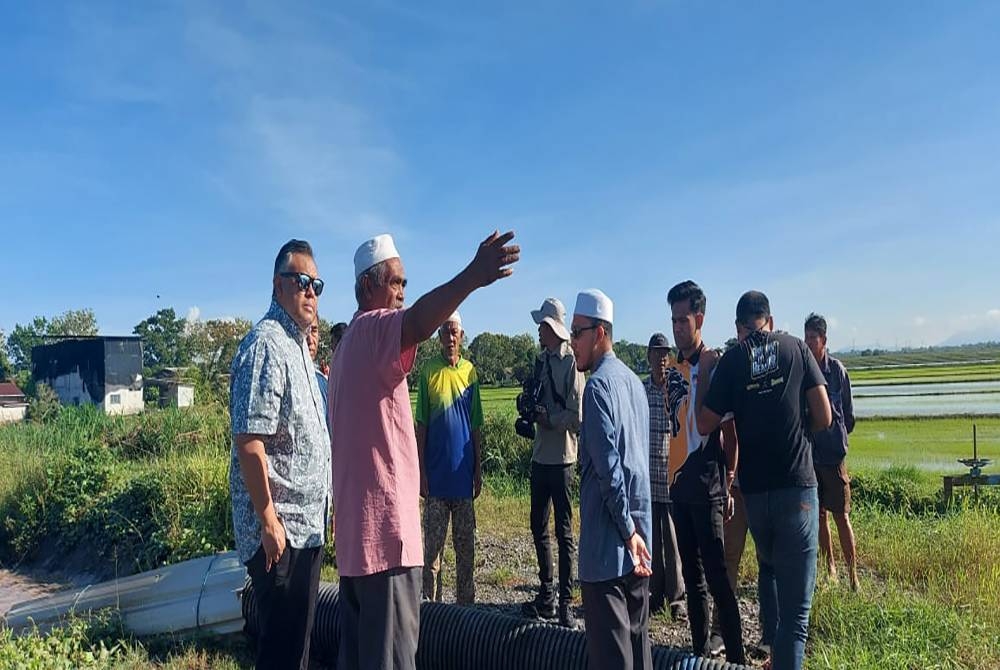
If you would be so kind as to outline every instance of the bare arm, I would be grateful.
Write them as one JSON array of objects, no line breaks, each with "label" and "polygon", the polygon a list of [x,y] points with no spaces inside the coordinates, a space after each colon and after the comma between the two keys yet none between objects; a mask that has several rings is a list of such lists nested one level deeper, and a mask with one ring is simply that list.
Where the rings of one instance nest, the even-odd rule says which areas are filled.
[{"label": "bare arm", "polygon": [[428,339],[473,291],[486,286],[501,278],[509,277],[513,271],[509,266],[518,261],[520,248],[516,245],[505,246],[514,236],[513,231],[501,235],[496,231],[481,243],[474,259],[456,277],[419,298],[405,314],[402,327],[401,349],[405,351]]},{"label": "bare arm", "polygon": [[271,566],[277,563],[285,549],[286,541],[284,528],[276,514],[270,492],[268,480],[268,468],[262,436],[250,434],[237,434],[235,438],[240,471],[248,492],[256,514],[261,525],[262,543],[266,557],[266,570],[269,571]]},{"label": "bare arm", "polygon": [[738,463],[738,441],[735,424],[735,421],[730,420],[722,423],[721,427],[722,447],[727,471],[726,476],[726,489],[728,490],[735,478],[735,474]]},{"label": "bare arm", "polygon": [[702,435],[708,435],[721,425],[722,416],[707,407],[702,406],[697,414],[696,421],[698,432]]},{"label": "bare arm", "polygon": [[481,431],[477,428],[472,431],[472,438],[474,453],[474,488],[473,497],[478,498],[481,492],[482,486],[481,460],[482,448]]},{"label": "bare arm", "polygon": [[832,412],[826,388],[823,384],[811,388],[806,391],[806,397],[809,408],[812,432],[818,432],[826,429],[832,424]]},{"label": "bare arm", "polygon": [[420,474],[420,496],[426,498],[428,494],[428,485],[426,469],[425,450],[427,438],[427,430],[425,425],[417,422],[416,429],[416,435],[418,450],[418,455]]},{"label": "bare arm", "polygon": [[850,379],[845,369],[841,393],[843,414],[844,414],[845,426],[848,433],[852,432],[855,426],[856,421],[853,406],[853,400]]}]

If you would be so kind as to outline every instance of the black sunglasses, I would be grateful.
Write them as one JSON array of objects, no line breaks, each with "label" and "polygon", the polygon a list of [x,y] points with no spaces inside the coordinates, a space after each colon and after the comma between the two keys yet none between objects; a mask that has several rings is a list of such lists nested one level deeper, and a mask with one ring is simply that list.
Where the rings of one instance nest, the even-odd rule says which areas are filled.
[{"label": "black sunglasses", "polygon": [[305,273],[291,272],[281,272],[278,276],[291,278],[295,279],[299,290],[305,292],[311,285],[316,296],[319,297],[322,293],[324,286],[324,281],[318,277],[314,278]]},{"label": "black sunglasses", "polygon": [[600,325],[593,325],[593,326],[578,328],[571,328],[570,333],[572,339],[578,339],[584,332],[595,329]]}]

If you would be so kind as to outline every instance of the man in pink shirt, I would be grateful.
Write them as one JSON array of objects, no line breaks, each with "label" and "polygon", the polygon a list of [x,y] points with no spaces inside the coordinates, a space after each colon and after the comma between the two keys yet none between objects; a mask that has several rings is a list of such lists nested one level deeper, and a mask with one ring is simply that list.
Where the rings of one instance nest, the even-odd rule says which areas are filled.
[{"label": "man in pink shirt", "polygon": [[337,561],[340,578],[340,642],[338,664],[339,669],[414,669],[419,629],[419,608],[423,559],[419,504],[420,473],[415,432],[406,379],[414,363],[418,344],[430,337],[472,292],[510,274],[520,252],[516,245],[506,246],[514,233],[494,233],[481,243],[473,261],[453,279],[420,298],[411,308],[404,308],[405,271],[390,235],[380,235],[360,245],[354,257],[358,309],[341,340],[331,368],[329,380],[329,422],[333,429],[332,449]]}]

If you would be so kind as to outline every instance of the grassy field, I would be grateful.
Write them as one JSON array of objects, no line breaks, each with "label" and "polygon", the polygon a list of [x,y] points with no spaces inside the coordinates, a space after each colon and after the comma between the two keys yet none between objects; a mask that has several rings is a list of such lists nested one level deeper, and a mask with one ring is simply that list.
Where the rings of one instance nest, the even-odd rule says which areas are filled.
[{"label": "grassy field", "polygon": [[978,381],[1000,381],[1000,364],[990,362],[990,364],[942,366],[916,366],[864,369],[849,369],[852,385],[860,387],[871,384],[899,384],[965,382]]},{"label": "grassy field", "polygon": [[[814,601],[808,668],[907,668],[1000,668],[1000,514],[993,508],[957,507],[943,513],[934,501],[942,473],[963,471],[954,459],[971,455],[971,419],[861,420],[854,433],[848,463],[860,488],[854,518],[863,570],[862,591],[855,595],[841,586],[821,585]],[[201,408],[193,412],[151,412],[142,417],[110,418],[80,410],[65,412],[55,424],[0,426],[0,566],[39,559],[46,550],[72,555],[75,541],[95,537],[100,546],[117,548],[89,557],[93,561],[131,560],[136,569],[229,547],[227,470],[229,446],[227,418],[221,409]],[[250,667],[245,644],[207,640],[136,641],[75,627],[47,640],[35,637],[16,641],[0,632],[0,667],[20,667],[9,660],[42,659],[24,667],[165,668],[230,669]],[[485,536],[527,542],[528,501],[516,457],[487,476],[487,490],[477,504],[479,532]],[[523,459],[531,443],[510,435],[515,389],[483,389],[489,441],[504,440]],[[981,454],[1000,460],[1000,417],[978,419]],[[743,590],[752,589],[756,568],[749,549],[740,570]],[[484,580],[512,579],[513,573],[476,575]],[[92,645],[105,639],[104,651]],[[336,572],[327,565],[326,579]]]}]

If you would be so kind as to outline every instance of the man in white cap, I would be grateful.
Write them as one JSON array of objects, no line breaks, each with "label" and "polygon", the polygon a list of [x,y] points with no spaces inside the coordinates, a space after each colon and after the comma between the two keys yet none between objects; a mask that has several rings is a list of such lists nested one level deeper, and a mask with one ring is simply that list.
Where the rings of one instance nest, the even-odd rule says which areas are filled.
[{"label": "man in white cap", "polygon": [[652,667],[650,640],[648,635],[650,556],[646,544],[652,533],[649,469],[649,408],[643,385],[636,375],[616,357],[612,349],[613,303],[603,292],[592,288],[578,294],[570,335],[578,369],[592,372],[584,391],[580,457],[581,469],[580,499],[581,521],[579,572],[584,608],[589,668],[643,669]]},{"label": "man in white cap", "polygon": [[536,598],[522,605],[522,613],[533,618],[550,619],[556,616],[556,591],[553,581],[553,560],[549,530],[550,509],[554,510],[555,531],[559,554],[558,615],[560,624],[570,628],[576,627],[570,608],[572,597],[572,568],[575,545],[572,526],[572,508],[570,492],[577,458],[577,434],[580,428],[581,412],[581,398],[585,382],[583,374],[577,370],[575,358],[569,345],[569,333],[565,325],[565,308],[557,298],[548,298],[531,315],[538,327],[539,339],[542,349],[535,362],[534,378],[540,386],[539,410],[535,418],[536,428],[533,446],[530,480],[531,505],[530,522],[539,568],[540,588]]},{"label": "man in white cap", "polygon": [[335,426],[332,439],[333,474],[338,568],[340,579],[340,641],[338,667],[342,670],[365,668],[414,669],[419,627],[421,568],[424,562],[419,510],[420,471],[417,445],[406,379],[414,363],[418,344],[431,336],[470,293],[512,273],[511,265],[519,259],[519,247],[508,244],[514,233],[493,233],[481,243],[474,259],[455,278],[421,297],[412,307],[404,310],[405,270],[391,237],[383,234],[361,244],[355,255],[355,293],[359,307],[340,343],[331,368],[329,393],[330,425]]},{"label": "man in white cap", "polygon": [[460,355],[464,334],[460,314],[456,311],[438,330],[442,354],[428,362],[420,372],[415,416],[417,443],[420,462],[420,492],[424,500],[424,546],[423,595],[427,600],[439,601],[443,599],[441,560],[450,520],[452,526],[456,571],[456,602],[461,605],[472,605],[475,599],[474,566],[476,520],[473,501],[481,491],[481,431],[483,416],[477,371],[471,362]]}]

